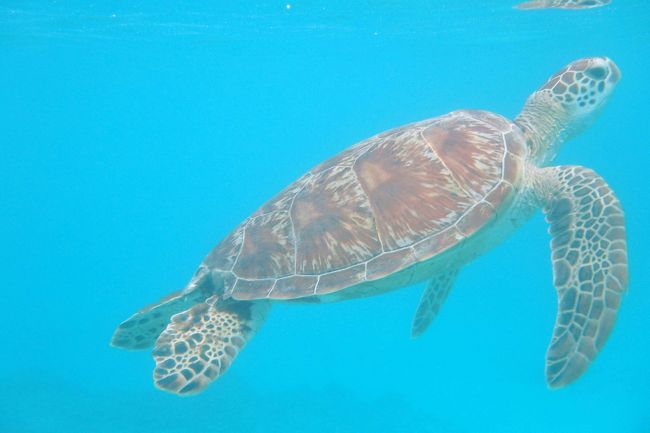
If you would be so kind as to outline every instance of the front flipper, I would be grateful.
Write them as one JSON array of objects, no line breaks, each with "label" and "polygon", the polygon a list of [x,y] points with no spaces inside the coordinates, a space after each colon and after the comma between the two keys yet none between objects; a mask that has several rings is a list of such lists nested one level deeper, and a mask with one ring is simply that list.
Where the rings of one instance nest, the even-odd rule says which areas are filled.
[{"label": "front flipper", "polygon": [[550,227],[554,282],[558,295],[558,314],[551,343],[547,352],[546,375],[548,386],[555,388],[564,386],[573,382],[585,371],[602,348],[614,325],[622,294],[627,287],[627,252],[623,210],[612,190],[600,176],[588,169],[576,166],[566,166],[542,169],[540,186],[545,202],[544,212]]},{"label": "front flipper", "polygon": [[224,374],[234,359],[263,323],[270,307],[270,302],[266,301],[247,302],[243,301],[228,301],[220,303],[208,301],[197,305],[188,310],[173,316],[171,322],[157,340],[153,353],[156,364],[154,372],[154,382],[157,387],[166,391],[183,395],[194,394],[200,392],[215,379]]},{"label": "front flipper", "polygon": [[456,268],[437,275],[431,279],[423,293],[413,320],[412,329],[412,337],[417,337],[424,333],[438,313],[442,304],[446,299],[451,288],[458,274],[459,269]]}]

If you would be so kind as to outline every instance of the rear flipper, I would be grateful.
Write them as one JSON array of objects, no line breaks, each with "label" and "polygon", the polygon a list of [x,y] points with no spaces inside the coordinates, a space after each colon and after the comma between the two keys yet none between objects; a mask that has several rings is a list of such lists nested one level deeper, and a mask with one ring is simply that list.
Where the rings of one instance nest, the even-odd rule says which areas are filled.
[{"label": "rear flipper", "polygon": [[171,316],[180,312],[195,304],[204,300],[209,296],[201,290],[196,290],[186,294],[182,291],[176,292],[168,296],[156,304],[144,308],[136,313],[118,326],[113,335],[111,343],[112,346],[127,350],[140,350],[148,348],[152,346],[160,334],[168,324]]},{"label": "rear flipper", "polygon": [[562,387],[574,381],[584,373],[603,346],[613,327],[620,304],[622,294],[627,289],[627,250],[623,211],[618,200],[611,189],[599,175],[585,168],[573,166],[547,168],[540,170],[541,189],[547,191],[544,210],[550,226],[554,282],[558,296],[558,313],[551,343],[548,349],[546,363],[547,384],[552,387]]},{"label": "rear flipper", "polygon": [[194,394],[202,391],[214,380],[223,375],[244,345],[248,342],[263,323],[270,308],[270,301],[230,301],[219,302],[216,297],[173,316],[170,323],[155,343],[153,354],[156,365],[154,372],[154,382],[157,387],[168,392],[184,395]]},{"label": "rear flipper", "polygon": [[158,337],[168,324],[171,316],[187,309],[193,305],[204,301],[214,293],[215,288],[208,274],[200,269],[190,282],[186,289],[171,294],[155,304],[143,308],[118,326],[113,335],[111,345],[126,350],[140,350],[152,347]]}]

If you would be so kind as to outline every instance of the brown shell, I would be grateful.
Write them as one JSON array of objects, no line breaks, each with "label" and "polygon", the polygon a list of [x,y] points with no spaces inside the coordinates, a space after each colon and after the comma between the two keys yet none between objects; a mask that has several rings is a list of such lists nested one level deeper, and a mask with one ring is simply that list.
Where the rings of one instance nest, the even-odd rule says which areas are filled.
[{"label": "brown shell", "polygon": [[511,196],[519,180],[525,154],[524,140],[518,128],[501,116],[482,111],[458,111],[439,117],[408,125],[382,133],[353,146],[314,168],[264,205],[227,236],[205,259],[204,266],[223,274],[226,285],[225,292],[237,299],[288,299],[327,294],[367,281],[379,279],[437,255],[471,235],[493,218],[496,212]]}]

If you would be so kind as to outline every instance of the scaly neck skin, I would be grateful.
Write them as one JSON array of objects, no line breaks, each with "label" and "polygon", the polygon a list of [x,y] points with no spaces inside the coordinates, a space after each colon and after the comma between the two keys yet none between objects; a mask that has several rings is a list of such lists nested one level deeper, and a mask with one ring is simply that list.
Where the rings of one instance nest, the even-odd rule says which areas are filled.
[{"label": "scaly neck skin", "polygon": [[514,121],[523,131],[529,144],[530,158],[533,163],[538,166],[544,166],[551,162],[557,154],[561,145],[565,141],[569,124],[562,107],[542,92],[535,92],[528,99],[522,111]]}]

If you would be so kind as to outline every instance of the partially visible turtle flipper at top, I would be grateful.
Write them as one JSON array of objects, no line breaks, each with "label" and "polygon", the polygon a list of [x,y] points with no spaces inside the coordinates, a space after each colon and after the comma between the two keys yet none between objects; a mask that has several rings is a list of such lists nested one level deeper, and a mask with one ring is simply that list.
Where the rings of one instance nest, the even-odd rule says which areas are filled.
[{"label": "partially visible turtle flipper at top", "polygon": [[516,9],[587,9],[600,7],[609,4],[612,0],[533,0],[520,3],[515,6]]}]

